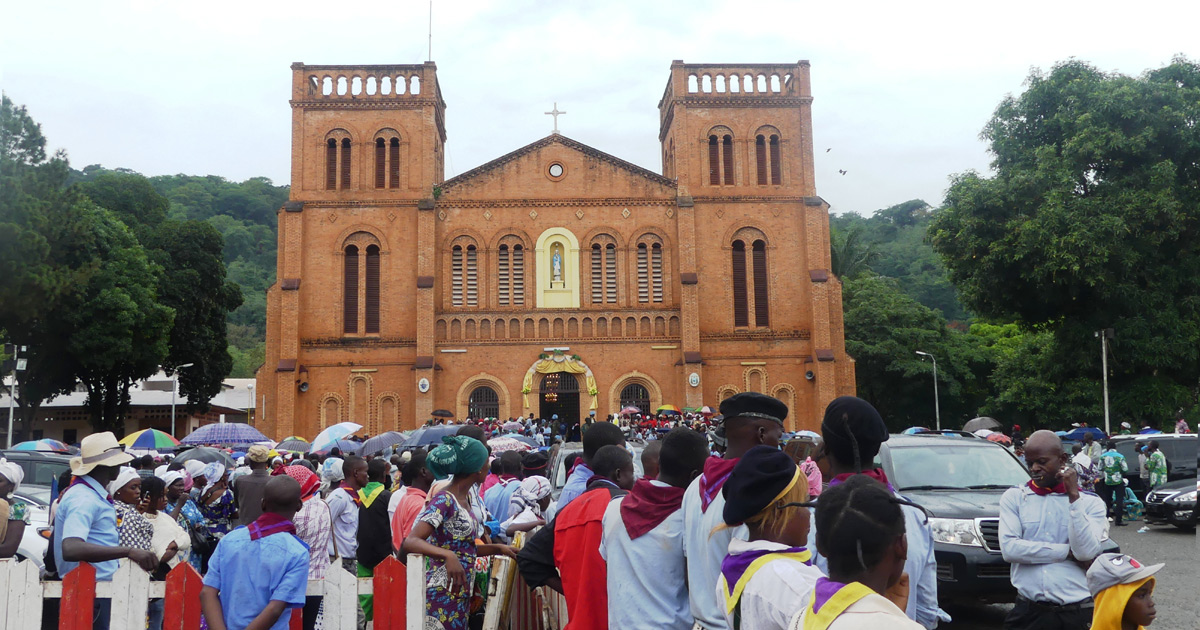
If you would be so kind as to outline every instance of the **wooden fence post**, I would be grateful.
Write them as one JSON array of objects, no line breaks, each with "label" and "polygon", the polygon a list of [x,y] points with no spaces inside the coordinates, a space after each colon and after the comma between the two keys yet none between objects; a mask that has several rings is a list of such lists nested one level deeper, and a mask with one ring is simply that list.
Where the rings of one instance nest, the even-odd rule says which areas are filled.
[{"label": "wooden fence post", "polygon": [[406,567],[407,577],[406,615],[407,619],[406,630],[423,630],[425,626],[426,604],[426,587],[425,556],[417,554],[408,554]]},{"label": "wooden fence post", "polygon": [[374,604],[374,630],[404,630],[407,624],[406,607],[407,590],[406,567],[397,559],[390,555],[375,567],[373,578]]},{"label": "wooden fence post", "polygon": [[164,619],[163,630],[194,630],[200,627],[201,613],[200,595],[203,585],[201,576],[186,562],[182,562],[168,573],[166,581]]},{"label": "wooden fence post", "polygon": [[112,580],[111,623],[112,630],[138,629],[143,628],[146,624],[149,595],[150,575],[128,559],[121,559]]},{"label": "wooden fence post", "polygon": [[325,630],[354,630],[357,626],[357,616],[358,598],[357,577],[342,568],[340,562],[333,562],[328,569],[324,582],[325,593],[324,598],[323,626]]},{"label": "wooden fence post", "polygon": [[23,630],[27,628],[40,628],[42,613],[42,590],[38,568],[31,562],[19,562],[14,559],[0,560],[0,630]]},{"label": "wooden fence post", "polygon": [[86,562],[82,562],[74,569],[67,573],[62,582],[63,591],[60,608],[59,630],[90,630],[93,626],[96,580],[96,572],[94,567]]}]

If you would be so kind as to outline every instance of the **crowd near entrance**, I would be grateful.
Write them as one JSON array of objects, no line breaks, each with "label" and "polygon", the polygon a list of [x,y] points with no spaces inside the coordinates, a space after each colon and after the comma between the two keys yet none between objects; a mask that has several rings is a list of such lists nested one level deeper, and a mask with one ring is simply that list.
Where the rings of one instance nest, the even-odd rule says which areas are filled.
[{"label": "crowd near entrance", "polygon": [[572,424],[577,424],[580,419],[579,381],[575,375],[564,372],[545,374],[541,382],[539,394],[540,403],[539,408],[540,417],[550,419],[556,414],[560,420]]},{"label": "crowd near entrance", "polygon": [[499,416],[499,397],[496,391],[492,387],[486,386],[479,386],[472,390],[468,402],[468,417],[473,418],[495,418]]},{"label": "crowd near entrance", "polygon": [[620,397],[620,409],[625,409],[631,407],[637,408],[641,413],[648,413],[652,412],[649,392],[645,386],[637,383],[633,383],[626,386],[622,389]]}]

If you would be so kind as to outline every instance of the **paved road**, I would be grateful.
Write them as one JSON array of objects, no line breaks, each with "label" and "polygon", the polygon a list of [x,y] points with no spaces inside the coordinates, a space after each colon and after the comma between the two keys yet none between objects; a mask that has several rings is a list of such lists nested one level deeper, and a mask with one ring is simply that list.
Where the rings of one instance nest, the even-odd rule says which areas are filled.
[{"label": "paved road", "polygon": [[[1136,532],[1144,524],[1139,522],[1126,527],[1112,527],[1110,534],[1124,552],[1147,564],[1166,563],[1165,567],[1157,574],[1155,598],[1158,617],[1149,630],[1200,630],[1200,545],[1195,532],[1178,530],[1172,527],[1152,526],[1149,532],[1142,534]],[[968,605],[947,606],[947,610],[956,621],[939,626],[939,630],[994,630],[1002,628],[1004,616],[1012,605]]]}]

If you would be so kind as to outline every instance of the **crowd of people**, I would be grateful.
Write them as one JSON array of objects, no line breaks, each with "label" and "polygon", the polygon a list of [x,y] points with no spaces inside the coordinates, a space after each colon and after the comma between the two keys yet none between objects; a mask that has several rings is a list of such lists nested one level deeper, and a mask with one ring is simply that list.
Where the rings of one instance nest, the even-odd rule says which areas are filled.
[{"label": "crowd of people", "polygon": [[[463,424],[436,447],[391,454],[276,457],[265,445],[252,447],[234,471],[217,462],[134,460],[109,432],[87,436],[52,509],[53,534],[47,569],[65,577],[83,561],[94,565],[98,580],[111,580],[122,557],[160,578],[181,562],[203,575],[203,628],[284,630],[294,609],[301,609],[304,629],[321,627],[323,598],[306,596],[308,580],[325,578],[333,565],[365,578],[387,557],[424,556],[426,629],[467,630],[482,621],[493,555],[513,558],[528,587],[557,590],[566,600],[570,630],[631,629],[779,629],[934,628],[951,618],[938,605],[933,539],[925,510],[897,492],[873,461],[890,434],[880,414],[866,401],[851,397],[836,398],[825,411],[818,449],[800,454],[781,444],[788,408],[776,398],[747,392],[723,401],[717,419],[684,418],[644,427],[626,422],[590,421],[580,426],[581,455],[563,464],[569,472],[556,502],[545,450],[491,452],[488,422]],[[1069,455],[1053,432],[1036,431],[1021,443],[1032,480],[1003,494],[999,525],[1000,546],[1019,596],[1004,626],[1016,629],[1137,628],[1153,621],[1154,568],[1100,549],[1108,528],[1105,502],[1113,503],[1126,463],[1115,450],[1090,441]],[[0,502],[0,557],[11,556],[26,520],[14,502]],[[20,467],[0,460],[0,498],[21,484]],[[627,440],[649,429],[657,439],[645,443],[638,477]],[[375,617],[372,595],[362,595],[356,610],[363,629]],[[95,603],[95,628],[105,628],[111,604],[101,597]],[[148,629],[161,629],[163,601],[150,603]],[[1154,451],[1147,454],[1151,488],[1160,471]],[[530,433],[559,429],[551,421],[528,425]],[[520,550],[511,544],[520,532],[527,532]]]}]

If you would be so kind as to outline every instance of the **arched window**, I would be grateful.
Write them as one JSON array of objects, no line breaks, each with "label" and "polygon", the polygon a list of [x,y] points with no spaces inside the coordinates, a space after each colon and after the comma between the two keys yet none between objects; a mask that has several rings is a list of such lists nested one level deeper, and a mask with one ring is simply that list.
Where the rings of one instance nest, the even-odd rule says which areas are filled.
[{"label": "arched window", "polygon": [[781,166],[780,141],[778,135],[772,135],[769,142],[770,146],[770,164],[771,184],[776,185],[781,184]]},{"label": "arched window", "polygon": [[732,243],[732,280],[734,323],[735,327],[745,327],[749,325],[747,288],[746,281],[746,254],[744,241],[737,240]]},{"label": "arched window", "polygon": [[373,244],[366,247],[365,274],[365,311],[364,332],[368,334],[376,334],[380,332],[380,248]]},{"label": "arched window", "polygon": [[453,306],[459,307],[463,306],[464,253],[463,248],[459,245],[455,245],[452,249],[452,265],[451,274],[452,278],[451,287],[451,301]]},{"label": "arched window", "polygon": [[752,245],[753,282],[754,290],[755,317],[756,327],[769,327],[768,291],[767,287],[768,281],[768,270],[766,257],[765,242],[761,240],[755,240]]},{"label": "arched window", "polygon": [[359,258],[359,251],[356,245],[348,245],[344,251],[344,260],[343,317],[344,325],[343,332],[347,334],[354,334],[358,332]]},{"label": "arched window", "polygon": [[602,303],[603,299],[603,249],[599,243],[593,243],[591,250],[591,294],[593,303]]},{"label": "arched window", "polygon": [[650,408],[650,396],[646,387],[637,383],[632,383],[622,388],[620,396],[620,408],[635,407],[640,410],[643,414],[653,412]]},{"label": "arched window", "polygon": [[351,142],[349,138],[344,138],[341,143],[342,148],[341,161],[341,189],[345,190],[350,188],[351,182]]},{"label": "arched window", "polygon": [[386,158],[387,152],[386,141],[382,138],[377,138],[375,142],[375,188],[380,189],[386,187]]},{"label": "arched window", "polygon": [[511,277],[510,268],[510,248],[506,243],[499,246],[498,255],[498,304],[502,306],[506,306],[510,304],[510,283]]},{"label": "arched window", "polygon": [[768,169],[767,160],[766,141],[763,135],[756,136],[756,163],[757,183],[760,185],[767,185],[768,181]]},{"label": "arched window", "polygon": [[663,260],[662,245],[659,243],[654,243],[651,248],[651,263],[650,272],[652,301],[658,303],[663,302]]},{"label": "arched window", "polygon": [[734,185],[734,163],[732,137],[729,135],[725,135],[722,140],[723,182],[726,185]]},{"label": "arched window", "polygon": [[709,173],[710,185],[720,185],[721,180],[719,143],[716,135],[709,135]]},{"label": "arched window", "polygon": [[512,301],[514,305],[524,305],[524,251],[523,246],[518,244],[513,246],[512,279]]},{"label": "arched window", "polygon": [[717,127],[709,137],[709,185],[731,185],[735,184],[734,169],[734,158],[732,133],[726,127]]},{"label": "arched window", "polygon": [[400,154],[400,142],[399,138],[392,137],[390,141],[389,152],[389,188],[397,189],[400,185],[399,180],[400,168],[399,170]]},{"label": "arched window", "polygon": [[478,305],[478,295],[477,250],[475,244],[467,244],[465,248],[462,244],[457,244],[452,247],[451,258],[451,305],[458,307],[474,307]]},{"label": "arched window", "polygon": [[616,246],[612,242],[605,246],[605,263],[606,269],[605,276],[605,302],[613,304],[617,303],[617,275]]},{"label": "arched window", "polygon": [[519,305],[524,304],[524,268],[523,247],[516,235],[509,235],[504,238],[498,249],[497,256],[497,283],[498,297],[497,302],[498,306]]},{"label": "arched window", "polygon": [[326,159],[326,190],[334,190],[337,188],[337,164],[338,148],[336,139],[331,138],[327,140]]},{"label": "arched window", "polygon": [[477,306],[477,268],[476,247],[472,245],[467,246],[466,271],[466,305],[472,307]]},{"label": "arched window", "polygon": [[592,244],[590,266],[591,288],[591,300],[593,304],[615,304],[617,299],[617,277],[616,246],[613,238],[605,233],[596,237]]},{"label": "arched window", "polygon": [[650,288],[648,250],[646,243],[639,243],[637,247],[637,265],[638,287],[638,302],[645,303],[649,302],[649,294]]},{"label": "arched window", "polygon": [[468,403],[468,416],[473,419],[498,417],[499,413],[499,400],[497,392],[491,386],[480,386],[473,389],[469,396]]}]

